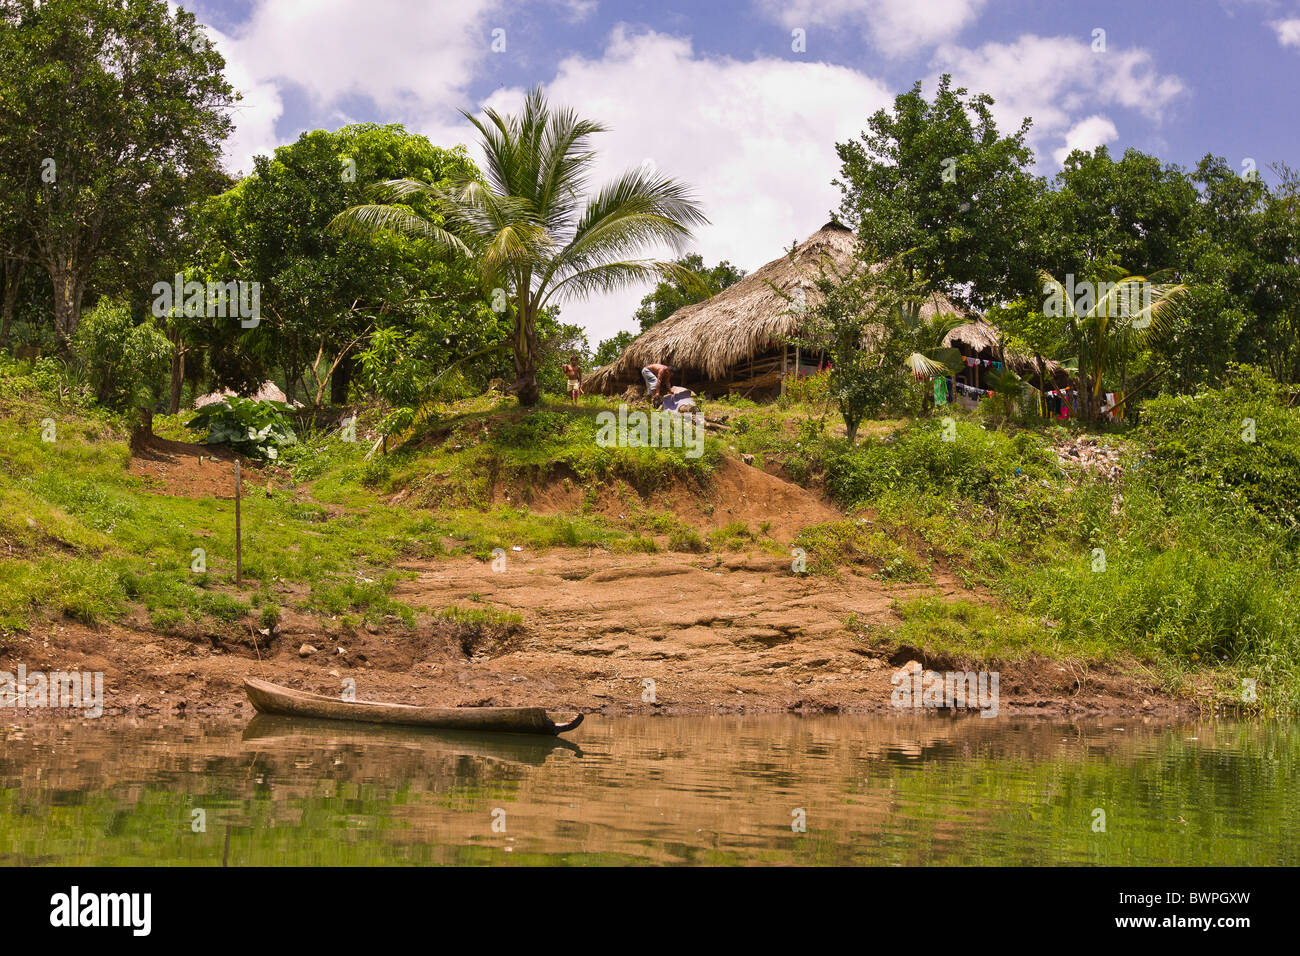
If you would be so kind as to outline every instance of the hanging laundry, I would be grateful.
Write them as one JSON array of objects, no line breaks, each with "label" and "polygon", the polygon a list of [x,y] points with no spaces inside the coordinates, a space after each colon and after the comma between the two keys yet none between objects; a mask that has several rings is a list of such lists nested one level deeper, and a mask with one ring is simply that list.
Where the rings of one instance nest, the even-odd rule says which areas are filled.
[{"label": "hanging laundry", "polygon": [[946,405],[948,401],[947,392],[947,384],[945,379],[935,377],[933,387],[934,402],[936,406],[941,406]]}]

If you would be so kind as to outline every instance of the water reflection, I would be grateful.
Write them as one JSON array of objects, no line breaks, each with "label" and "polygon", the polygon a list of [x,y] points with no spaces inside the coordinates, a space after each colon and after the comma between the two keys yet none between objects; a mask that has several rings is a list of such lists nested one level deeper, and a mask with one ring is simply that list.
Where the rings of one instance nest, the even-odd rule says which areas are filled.
[{"label": "water reflection", "polygon": [[[1295,726],[1233,722],[1161,725],[1136,720],[1085,724],[958,718],[777,717],[591,719],[570,739],[439,732],[262,717],[246,725],[72,721],[0,728],[0,862],[151,864],[577,863],[1179,864],[1295,865],[1300,746]],[[791,830],[800,809],[806,817],[807,832]],[[1105,814],[1105,832],[1094,829],[1098,809]]]}]

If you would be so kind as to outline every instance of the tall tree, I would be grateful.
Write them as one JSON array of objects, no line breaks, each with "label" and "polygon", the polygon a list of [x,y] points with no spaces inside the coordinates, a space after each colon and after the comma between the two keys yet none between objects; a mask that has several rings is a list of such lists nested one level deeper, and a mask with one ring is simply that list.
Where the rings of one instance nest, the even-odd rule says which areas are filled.
[{"label": "tall tree", "polygon": [[75,334],[84,296],[98,262],[104,257],[141,253],[139,237],[175,234],[176,212],[192,198],[196,182],[207,182],[217,173],[220,144],[232,127],[227,112],[235,97],[223,74],[224,60],[207,40],[193,15],[162,0],[68,0],[39,4],[18,0],[0,0],[0,151],[5,187],[20,190],[19,222],[31,240],[32,257],[48,274],[53,287],[55,331],[64,344]]},{"label": "tall tree", "polygon": [[[397,337],[385,339],[386,351],[403,342],[437,367],[448,354],[467,355],[502,337],[498,317],[482,294],[474,264],[443,254],[431,256],[420,240],[400,235],[356,236],[332,234],[327,226],[340,212],[364,201],[367,187],[397,178],[417,177],[438,187],[482,178],[462,147],[443,149],[397,125],[358,124],[335,132],[320,130],[302,134],[297,141],[255,159],[253,172],[229,191],[207,203],[202,218],[200,271],[210,277],[260,282],[264,322],[249,330],[227,320],[199,325],[215,378],[223,385],[242,386],[263,380],[273,368],[280,372],[291,395],[304,390],[309,401],[322,401],[327,385],[334,404],[346,403],[355,363],[372,329],[395,328]],[[441,224],[436,205],[426,197],[415,201],[412,210]]]},{"label": "tall tree", "polygon": [[1031,124],[1027,118],[1013,135],[1000,135],[991,113],[992,97],[952,88],[950,75],[942,76],[933,102],[926,101],[918,81],[909,92],[896,97],[892,112],[883,109],[873,114],[860,138],[836,145],[842,169],[835,183],[842,191],[841,214],[856,230],[864,246],[885,257],[901,256],[910,274],[962,304],[979,308],[1032,290],[1043,258],[1038,242],[1044,183],[1029,172],[1033,154],[1024,141]]},{"label": "tall tree", "polygon": [[[476,261],[489,295],[502,301],[513,320],[512,342],[516,377],[511,389],[526,408],[540,401],[537,374],[540,356],[536,321],[545,309],[568,298],[606,291],[658,277],[688,277],[676,262],[630,257],[665,244],[679,253],[691,236],[691,227],[707,221],[685,185],[670,178],[639,169],[625,173],[589,196],[589,173],[595,157],[589,140],[607,128],[568,109],[552,109],[539,89],[529,92],[520,113],[510,117],[485,109],[483,120],[464,113],[481,135],[488,184],[467,178],[448,189],[410,178],[386,183],[376,194],[384,202],[353,207],[336,220],[341,229],[367,232],[395,230],[422,237],[441,247],[454,249]],[[446,227],[413,210],[407,202],[426,196],[434,198],[447,219]]]},{"label": "tall tree", "polygon": [[1197,198],[1196,187],[1181,168],[1131,148],[1116,162],[1104,145],[1092,151],[1075,150],[1067,157],[1048,204],[1050,228],[1046,234],[1053,271],[1082,276],[1093,263],[1112,262],[1136,274],[1147,275],[1181,266],[1182,249],[1194,226]]}]

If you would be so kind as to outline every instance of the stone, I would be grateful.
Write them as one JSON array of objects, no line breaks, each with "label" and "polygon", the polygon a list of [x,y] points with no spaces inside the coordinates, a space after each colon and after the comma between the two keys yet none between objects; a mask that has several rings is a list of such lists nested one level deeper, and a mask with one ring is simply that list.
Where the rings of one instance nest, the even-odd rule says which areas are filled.
[{"label": "stone", "polygon": [[312,645],[304,642],[300,647],[298,652],[300,657],[307,657],[317,652],[317,648]]}]

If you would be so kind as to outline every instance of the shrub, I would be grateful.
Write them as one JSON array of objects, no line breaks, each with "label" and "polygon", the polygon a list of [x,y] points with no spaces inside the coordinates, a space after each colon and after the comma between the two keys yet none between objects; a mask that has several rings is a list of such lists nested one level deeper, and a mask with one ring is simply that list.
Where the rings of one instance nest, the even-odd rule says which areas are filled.
[{"label": "shrub", "polygon": [[990,432],[967,422],[957,421],[954,441],[945,441],[940,421],[922,421],[883,439],[869,439],[856,449],[843,447],[827,456],[827,485],[833,496],[847,507],[866,503],[889,491],[936,493],[992,504],[1002,501],[1010,485],[1028,480],[1057,475],[1054,457],[1043,441],[1024,431],[1013,437],[999,432]]},{"label": "shrub", "polygon": [[141,427],[151,430],[152,412],[168,383],[173,346],[150,317],[137,324],[125,303],[101,297],[96,307],[82,318],[73,340],[73,351],[84,367],[88,379],[101,403],[119,410],[138,410],[143,413]]},{"label": "shrub", "polygon": [[195,430],[207,429],[205,442],[209,444],[227,444],[240,453],[248,456],[274,460],[279,457],[279,448],[296,443],[296,437],[286,418],[287,407],[284,403],[249,399],[232,396],[204,407],[186,426]]},{"label": "shrub", "polygon": [[1164,396],[1143,403],[1141,435],[1149,447],[1138,468],[1168,501],[1196,500],[1240,514],[1252,513],[1267,523],[1293,533],[1300,530],[1300,411],[1285,406],[1280,388],[1264,371],[1248,366],[1232,366],[1224,387],[1205,391],[1193,396]]}]

